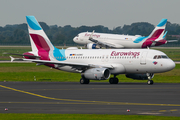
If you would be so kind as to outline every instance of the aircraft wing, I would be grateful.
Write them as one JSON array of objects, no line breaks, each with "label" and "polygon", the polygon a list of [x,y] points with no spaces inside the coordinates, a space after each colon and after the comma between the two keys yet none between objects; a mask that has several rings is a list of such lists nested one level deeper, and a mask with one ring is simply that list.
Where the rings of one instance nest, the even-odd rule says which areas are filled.
[{"label": "aircraft wing", "polygon": [[92,64],[82,63],[77,63],[71,62],[57,61],[51,61],[43,60],[29,59],[15,58],[14,59],[11,55],[10,57],[11,58],[11,62],[14,61],[29,61],[37,63],[37,65],[51,64],[55,64],[63,66],[71,66],[76,68],[80,68],[80,69],[85,67],[89,67],[87,68],[92,67],[103,67],[111,69],[115,68],[111,65],[107,65],[109,64],[105,65]]},{"label": "aircraft wing", "polygon": [[[101,42],[97,40],[93,39],[93,40],[88,39],[91,41],[99,45],[104,47],[117,48],[124,48],[124,46],[111,43],[105,42]],[[94,42],[95,41],[97,42]]]},{"label": "aircraft wing", "polygon": [[94,37],[92,37],[94,33],[94,31],[93,31],[89,38],[89,40],[99,45],[104,47],[117,48],[124,48],[124,46],[115,44],[108,42],[102,42],[95,39],[92,38]]},{"label": "aircraft wing", "polygon": [[178,42],[178,40],[167,40],[167,42]]}]

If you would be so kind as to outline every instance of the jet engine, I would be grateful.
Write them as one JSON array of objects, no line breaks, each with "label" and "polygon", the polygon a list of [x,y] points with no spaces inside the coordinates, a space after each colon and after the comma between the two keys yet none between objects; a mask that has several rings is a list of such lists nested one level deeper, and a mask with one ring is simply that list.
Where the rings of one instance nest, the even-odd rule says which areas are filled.
[{"label": "jet engine", "polygon": [[148,80],[148,77],[153,78],[154,76],[154,74],[152,73],[148,73],[146,74],[126,74],[126,77],[129,78],[140,80]]},{"label": "jet engine", "polygon": [[104,68],[92,68],[87,70],[82,74],[86,79],[93,80],[105,80],[109,78],[111,74],[109,70],[110,69]]},{"label": "jet engine", "polygon": [[101,47],[99,45],[92,43],[88,43],[86,47],[88,48],[86,49],[99,49]]}]

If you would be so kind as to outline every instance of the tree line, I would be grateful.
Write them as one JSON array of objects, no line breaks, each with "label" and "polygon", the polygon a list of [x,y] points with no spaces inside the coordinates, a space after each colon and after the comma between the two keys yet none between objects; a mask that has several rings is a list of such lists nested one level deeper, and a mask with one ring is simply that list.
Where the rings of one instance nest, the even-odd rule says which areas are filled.
[{"label": "tree line", "polygon": [[[138,35],[147,36],[151,33],[155,26],[147,22],[141,22],[133,23],[130,25],[124,25],[122,28],[121,26],[117,27],[112,30],[107,27],[101,26],[103,25],[92,26],[88,26],[72,27],[71,25],[67,25],[63,27],[55,25],[51,25],[51,26],[48,25],[44,22],[39,22],[41,26],[51,41],[54,45],[77,45],[77,44],[73,42],[73,38],[79,33],[84,32],[91,32],[94,30],[96,31],[94,32],[106,33],[119,34]],[[21,24],[9,25],[7,25],[3,27],[0,26],[0,45],[30,45],[29,37],[28,32],[27,24],[25,23]],[[180,35],[180,25],[178,24],[173,24],[169,22],[167,22],[166,29],[168,32],[166,39],[176,39],[178,38],[174,38],[170,35]]]}]

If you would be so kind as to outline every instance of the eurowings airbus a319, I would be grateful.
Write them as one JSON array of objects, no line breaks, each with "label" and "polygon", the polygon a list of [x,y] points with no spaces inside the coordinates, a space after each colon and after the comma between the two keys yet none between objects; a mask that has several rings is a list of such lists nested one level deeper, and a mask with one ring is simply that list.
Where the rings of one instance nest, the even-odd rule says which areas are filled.
[{"label": "eurowings airbus a319", "polygon": [[[125,74],[129,78],[143,80],[148,80],[147,84],[153,84],[152,79],[155,73],[159,73],[168,71],[172,70],[175,66],[175,64],[167,55],[162,52],[157,50],[145,49],[87,49],[79,49],[75,47],[71,47],[66,49],[58,49],[54,47],[46,35],[34,16],[26,16],[27,22],[32,51],[31,52],[27,52],[23,54],[24,58],[15,58],[11,57],[11,61],[18,60],[29,61],[37,63],[37,65],[43,65],[54,68],[60,70],[71,72],[76,72],[81,74],[80,84],[88,84],[92,80],[104,80],[108,79],[110,84],[117,84],[119,81],[116,76],[120,74]],[[114,77],[109,79],[111,73]],[[18,54],[13,54],[16,55]]]},{"label": "eurowings airbus a319", "polygon": [[104,33],[94,33],[94,30],[92,33],[88,32],[84,32],[80,33],[75,37],[74,36],[73,41],[79,44],[87,45],[85,46],[89,49],[97,49],[102,47],[111,48],[121,49],[124,48],[144,48],[156,46],[162,45],[167,43],[168,42],[175,42],[178,40],[164,40],[165,37],[167,33],[167,30],[165,33],[165,28],[167,20],[168,19],[162,19],[149,36],[143,37],[145,36],[135,35],[136,36],[128,35],[108,34]]}]

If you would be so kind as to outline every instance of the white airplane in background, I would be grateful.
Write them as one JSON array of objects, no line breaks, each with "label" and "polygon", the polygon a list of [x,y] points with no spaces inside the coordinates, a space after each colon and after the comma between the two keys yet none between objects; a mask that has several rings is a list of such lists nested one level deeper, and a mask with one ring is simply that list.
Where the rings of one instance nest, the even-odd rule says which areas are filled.
[{"label": "white airplane in background", "polygon": [[[125,74],[129,78],[143,80],[148,80],[148,84],[153,84],[152,79],[155,73],[159,73],[168,71],[172,70],[175,66],[175,64],[167,55],[162,52],[157,50],[145,49],[93,49],[95,50],[87,49],[79,49],[75,47],[71,47],[66,49],[58,49],[54,47],[46,35],[43,30],[34,16],[26,16],[27,21],[32,51],[31,52],[27,52],[23,54],[24,58],[14,58],[10,56],[12,61],[18,60],[35,62],[38,65],[44,65],[60,70],[71,72],[75,72],[80,73],[82,78],[80,80],[80,84],[89,84],[90,80],[104,80],[108,79],[110,84],[117,84],[119,81],[116,76],[120,74]],[[114,77],[109,79],[111,73]],[[13,55],[18,55],[17,53]]]},{"label": "white airplane in background", "polygon": [[170,41],[164,40],[164,39],[167,33],[167,30],[165,33],[165,28],[167,20],[168,19],[162,19],[158,25],[155,28],[150,35],[146,37],[138,35],[133,36],[129,35],[108,34],[104,33],[94,33],[94,31],[91,33],[87,32],[83,32],[79,34],[75,37],[73,39],[74,42],[80,44],[87,45],[85,46],[89,49],[98,49],[102,47],[106,47],[119,49],[124,48],[144,48],[156,46],[162,45],[167,43],[168,42],[174,42],[178,40],[168,40]]}]

